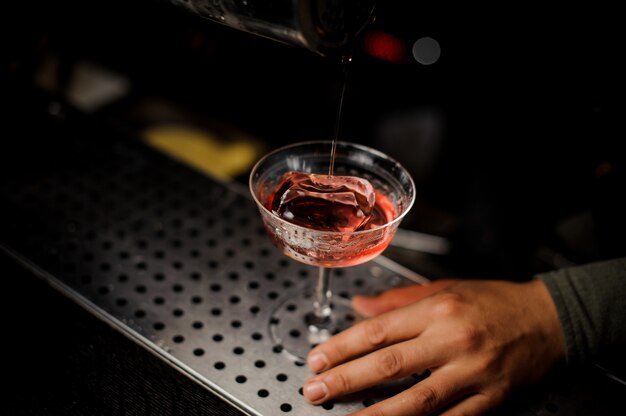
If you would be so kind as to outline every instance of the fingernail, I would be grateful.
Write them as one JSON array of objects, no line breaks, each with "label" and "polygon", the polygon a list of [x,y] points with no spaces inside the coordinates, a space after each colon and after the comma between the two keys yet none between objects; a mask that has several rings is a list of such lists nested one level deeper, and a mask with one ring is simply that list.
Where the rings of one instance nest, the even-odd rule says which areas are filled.
[{"label": "fingernail", "polygon": [[316,402],[326,397],[328,393],[328,389],[326,385],[322,382],[316,381],[309,384],[304,387],[303,392],[304,396],[311,402]]},{"label": "fingernail", "polygon": [[315,353],[307,358],[307,362],[308,366],[312,371],[317,372],[321,371],[327,367],[328,363],[326,356],[322,353]]}]

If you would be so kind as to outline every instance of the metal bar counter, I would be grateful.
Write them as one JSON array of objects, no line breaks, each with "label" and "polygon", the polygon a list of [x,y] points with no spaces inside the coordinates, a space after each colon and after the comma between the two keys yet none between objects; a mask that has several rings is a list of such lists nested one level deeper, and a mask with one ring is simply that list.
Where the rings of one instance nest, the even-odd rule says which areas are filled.
[{"label": "metal bar counter", "polygon": [[[290,295],[311,289],[316,270],[289,260],[273,247],[263,228],[256,208],[241,185],[221,183],[154,151],[133,138],[75,113],[58,101],[49,101],[16,123],[23,127],[7,147],[16,166],[4,167],[0,183],[1,206],[0,231],[5,280],[21,279],[7,286],[4,298],[20,301],[5,312],[16,331],[36,343],[36,351],[11,348],[5,359],[16,363],[16,378],[31,380],[37,387],[29,393],[12,392],[15,414],[45,414],[48,408],[85,409],[81,397],[107,397],[94,402],[107,414],[194,414],[204,408],[205,414],[298,415],[342,415],[365,407],[422,378],[420,374],[321,406],[308,405],[299,390],[310,373],[304,363],[287,355],[271,336],[269,322]],[[500,412],[508,415],[613,414],[626,387],[592,369],[589,373],[557,377],[510,400]],[[378,261],[333,272],[333,293],[346,300],[356,293],[375,293],[390,287],[426,281],[421,277],[384,258]],[[74,350],[74,374],[42,363],[65,356]],[[24,284],[35,275],[57,290],[51,291],[38,283]],[[45,329],[29,323],[25,317],[41,316]],[[288,305],[296,320],[306,305],[292,305]],[[46,383],[56,392],[56,397],[46,396]],[[107,383],[89,382],[91,377],[106,378]],[[101,363],[88,370],[78,364]],[[41,356],[29,364],[28,353]],[[41,400],[27,400],[28,394]]]}]

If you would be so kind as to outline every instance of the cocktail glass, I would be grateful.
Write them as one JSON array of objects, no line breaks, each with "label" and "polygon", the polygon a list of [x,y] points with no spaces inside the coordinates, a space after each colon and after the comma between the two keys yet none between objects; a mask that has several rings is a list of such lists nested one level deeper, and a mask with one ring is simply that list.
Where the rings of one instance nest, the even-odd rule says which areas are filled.
[{"label": "cocktail glass", "polygon": [[[317,282],[312,293],[305,291],[290,296],[273,312],[270,323],[270,331],[276,346],[295,360],[303,360],[312,346],[324,341],[334,334],[353,324],[356,317],[348,300],[338,297],[333,298],[330,288],[330,269],[353,266],[369,261],[385,250],[393,237],[400,223],[411,207],[415,198],[415,186],[410,174],[398,162],[381,152],[362,145],[346,142],[336,142],[333,175],[366,178],[385,202],[389,220],[383,225],[359,231],[346,232],[319,230],[297,225],[282,218],[272,211],[267,202],[286,172],[301,172],[328,175],[333,141],[312,141],[293,144],[275,150],[262,157],[252,169],[249,181],[250,191],[258,207],[266,230],[273,243],[287,256],[301,263],[318,267]],[[299,308],[301,313],[293,313]]]}]

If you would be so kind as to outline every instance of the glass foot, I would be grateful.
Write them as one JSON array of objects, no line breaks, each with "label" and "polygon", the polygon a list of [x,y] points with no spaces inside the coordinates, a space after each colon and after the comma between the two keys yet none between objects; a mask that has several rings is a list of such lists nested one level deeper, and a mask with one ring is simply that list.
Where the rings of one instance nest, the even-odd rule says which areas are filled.
[{"label": "glass foot", "polygon": [[304,364],[308,353],[314,346],[325,341],[332,336],[351,326],[362,318],[352,309],[350,300],[340,297],[333,297],[331,304],[332,312],[328,318],[316,318],[312,311],[313,298],[311,294],[299,294],[292,295],[275,309],[270,320],[269,328],[272,339],[276,348],[280,349],[285,355],[298,364]]}]

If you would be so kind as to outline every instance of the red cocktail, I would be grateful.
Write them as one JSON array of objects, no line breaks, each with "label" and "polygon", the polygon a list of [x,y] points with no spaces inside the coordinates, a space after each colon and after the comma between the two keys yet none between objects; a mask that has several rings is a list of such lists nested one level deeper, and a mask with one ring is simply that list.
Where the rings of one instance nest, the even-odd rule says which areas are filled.
[{"label": "red cocktail", "polygon": [[[265,227],[274,244],[286,255],[302,263],[319,267],[319,274],[311,312],[306,314],[300,325],[304,336],[299,340],[289,339],[290,345],[285,345],[288,338],[281,336],[280,320],[273,332],[275,341],[296,357],[304,358],[311,344],[316,344],[341,329],[331,307],[328,268],[347,267],[363,263],[383,252],[393,237],[402,219],[410,209],[415,199],[415,187],[410,175],[399,163],[379,151],[353,143],[341,142],[336,143],[335,163],[332,176],[328,174],[332,141],[298,143],[275,150],[258,161],[250,174],[250,191],[259,208]],[[293,331],[293,322],[288,330]]]}]

